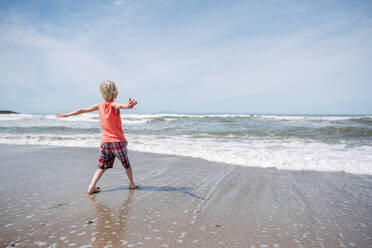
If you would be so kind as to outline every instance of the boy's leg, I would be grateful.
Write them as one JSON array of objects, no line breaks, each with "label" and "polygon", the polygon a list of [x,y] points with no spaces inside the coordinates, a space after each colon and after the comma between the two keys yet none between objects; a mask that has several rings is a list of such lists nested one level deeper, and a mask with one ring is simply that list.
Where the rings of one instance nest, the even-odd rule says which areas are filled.
[{"label": "boy's leg", "polygon": [[123,142],[117,142],[115,145],[114,153],[115,155],[121,162],[126,171],[129,181],[129,187],[130,189],[134,189],[138,188],[137,184],[136,186],[133,179],[133,174],[131,166],[128,158],[127,141]]},{"label": "boy's leg", "polygon": [[97,193],[101,191],[98,189],[96,189],[96,184],[102,175],[104,171],[103,169],[97,169],[93,177],[90,185],[88,189],[88,194]]},{"label": "boy's leg", "polygon": [[112,143],[108,142],[104,142],[106,143],[102,143],[100,148],[99,163],[98,169],[96,171],[93,177],[90,185],[88,189],[88,194],[97,193],[101,190],[96,188],[96,184],[102,175],[105,170],[113,167],[113,162],[114,164],[115,157],[111,150],[112,149],[111,147]]},{"label": "boy's leg", "polygon": [[133,177],[132,169],[130,165],[129,167],[125,169],[126,171],[127,177],[128,175],[129,182],[130,184],[129,185],[130,189],[134,189],[137,188],[137,187],[134,182]]}]

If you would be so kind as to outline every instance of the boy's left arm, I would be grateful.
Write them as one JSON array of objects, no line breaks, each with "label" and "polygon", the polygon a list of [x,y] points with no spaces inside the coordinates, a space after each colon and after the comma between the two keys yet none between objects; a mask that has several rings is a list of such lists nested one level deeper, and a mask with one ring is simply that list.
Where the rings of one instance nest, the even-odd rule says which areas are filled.
[{"label": "boy's left arm", "polygon": [[56,115],[58,118],[67,117],[75,115],[79,115],[80,114],[94,111],[98,110],[98,104],[96,104],[92,106],[91,107],[78,109],[72,112],[68,113],[57,113]]},{"label": "boy's left arm", "polygon": [[116,109],[118,110],[119,109],[130,109],[135,108],[133,107],[139,103],[134,99],[129,98],[128,104],[123,104],[115,102],[112,106]]}]

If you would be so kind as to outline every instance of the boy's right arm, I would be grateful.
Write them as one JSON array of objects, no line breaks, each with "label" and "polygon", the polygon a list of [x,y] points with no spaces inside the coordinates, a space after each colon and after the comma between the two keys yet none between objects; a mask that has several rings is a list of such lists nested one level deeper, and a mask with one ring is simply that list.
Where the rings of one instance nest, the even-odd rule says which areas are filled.
[{"label": "boy's right arm", "polygon": [[79,115],[80,114],[94,111],[98,110],[98,105],[100,104],[96,104],[92,106],[91,107],[78,109],[72,112],[68,113],[58,113],[55,115],[59,118],[67,117],[75,115]]},{"label": "boy's right arm", "polygon": [[128,104],[123,104],[115,102],[114,102],[112,106],[117,110],[122,109],[133,109],[136,104],[137,106],[138,102],[134,99],[129,98]]}]

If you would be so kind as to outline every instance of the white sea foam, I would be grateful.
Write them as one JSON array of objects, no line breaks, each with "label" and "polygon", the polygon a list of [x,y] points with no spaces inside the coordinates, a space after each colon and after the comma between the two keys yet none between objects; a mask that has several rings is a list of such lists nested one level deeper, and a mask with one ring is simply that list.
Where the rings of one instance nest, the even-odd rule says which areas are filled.
[{"label": "white sea foam", "polygon": [[87,135],[89,134],[79,135],[67,135],[45,134],[31,134],[33,135],[25,134],[4,134],[0,136],[0,143],[7,144],[14,144],[23,145],[27,144],[34,145],[50,145],[54,146],[75,147],[98,147],[99,143],[100,135],[98,134],[93,134]]},{"label": "white sea foam", "polygon": [[[174,137],[151,136],[145,135],[127,135],[129,142],[129,149],[136,151],[186,156],[205,159],[211,161],[228,163],[246,166],[263,167],[275,167],[279,169],[298,170],[341,171],[358,174],[372,174],[372,166],[369,165],[372,160],[372,155],[369,147],[346,148],[343,144],[333,145],[315,142],[313,143],[305,143],[298,140],[286,141],[286,142],[275,140],[252,140],[245,142],[229,142],[210,139],[191,139],[186,136]],[[60,136],[48,134],[50,135],[11,135],[7,136],[3,135],[0,138],[0,143],[15,144],[24,144],[47,145],[71,147],[99,147],[99,135],[77,135],[73,136],[65,135]]]},{"label": "white sea foam", "polygon": [[127,119],[126,121],[125,119],[124,125],[137,125],[146,123],[152,121],[149,119],[137,119],[139,120],[131,119]]},{"label": "white sea foam", "polygon": [[21,114],[0,114],[0,121],[11,121],[24,120],[38,118],[42,115]]},{"label": "white sea foam", "polygon": [[370,163],[372,160],[372,155],[369,146],[362,146],[354,148],[348,148],[343,144],[334,145],[316,142],[308,143],[298,140],[291,140],[286,142],[275,140],[251,140],[244,142],[236,142],[232,141],[228,142],[211,139],[202,139],[198,140],[181,137],[172,137],[166,138],[143,136],[141,137],[132,137],[130,145],[130,149],[138,151],[185,156],[200,158],[212,161],[228,163],[246,166],[265,167],[276,167],[277,169],[298,170],[338,171],[342,171],[358,174],[372,174],[372,167]]}]

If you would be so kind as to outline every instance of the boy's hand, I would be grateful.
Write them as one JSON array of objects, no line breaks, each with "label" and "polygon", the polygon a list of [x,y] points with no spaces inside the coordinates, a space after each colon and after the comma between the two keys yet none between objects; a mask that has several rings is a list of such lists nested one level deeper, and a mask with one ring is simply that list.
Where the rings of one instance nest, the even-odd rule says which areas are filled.
[{"label": "boy's hand", "polygon": [[68,115],[63,113],[57,113],[56,116],[57,118],[68,117]]},{"label": "boy's hand", "polygon": [[139,103],[134,99],[129,98],[128,104],[128,108],[130,109],[135,108],[133,107]]}]

